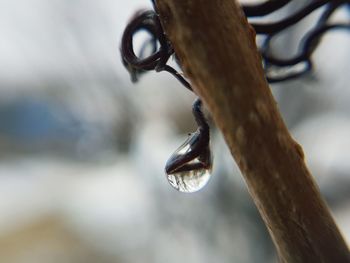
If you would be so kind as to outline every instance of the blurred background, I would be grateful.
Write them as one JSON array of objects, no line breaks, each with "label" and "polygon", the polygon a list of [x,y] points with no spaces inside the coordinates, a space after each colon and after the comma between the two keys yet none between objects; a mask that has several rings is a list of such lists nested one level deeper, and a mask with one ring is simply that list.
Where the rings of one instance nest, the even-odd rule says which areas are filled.
[{"label": "blurred background", "polygon": [[[179,193],[170,186],[164,174],[164,164],[169,156],[187,137],[187,133],[196,129],[191,113],[191,105],[194,97],[167,73],[148,73],[134,86],[120,61],[119,48],[121,35],[128,20],[137,9],[151,7],[149,1],[75,0],[0,0],[0,259],[1,263],[80,262],[192,262],[276,262],[275,252],[265,227],[248,193],[242,178],[223,141],[221,134],[212,126],[212,144],[214,155],[213,177],[205,189],[194,194]],[[298,80],[272,85],[272,89],[287,124],[296,140],[304,147],[307,162],[346,239],[350,243],[350,90],[349,86],[350,52],[350,35],[341,31],[325,36],[314,57],[316,66],[313,73]],[[302,24],[281,37],[282,49],[275,49],[282,54],[295,50],[295,40],[300,30],[310,22],[307,18]]]}]

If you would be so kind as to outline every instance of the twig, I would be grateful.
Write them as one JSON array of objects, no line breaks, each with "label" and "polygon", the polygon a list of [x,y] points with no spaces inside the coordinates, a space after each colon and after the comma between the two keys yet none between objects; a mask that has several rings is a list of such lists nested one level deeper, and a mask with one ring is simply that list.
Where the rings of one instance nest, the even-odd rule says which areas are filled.
[{"label": "twig", "polygon": [[282,119],[268,85],[265,79],[260,57],[255,44],[255,32],[249,25],[237,3],[231,0],[214,1],[198,0],[179,1],[175,0],[157,0],[157,7],[163,27],[174,48],[186,75],[190,79],[194,90],[204,102],[218,127],[222,132],[234,158],[238,164],[248,186],[249,191],[272,237],[282,262],[350,262],[350,255],[346,244],[342,237],[305,164],[302,148],[292,139]]}]

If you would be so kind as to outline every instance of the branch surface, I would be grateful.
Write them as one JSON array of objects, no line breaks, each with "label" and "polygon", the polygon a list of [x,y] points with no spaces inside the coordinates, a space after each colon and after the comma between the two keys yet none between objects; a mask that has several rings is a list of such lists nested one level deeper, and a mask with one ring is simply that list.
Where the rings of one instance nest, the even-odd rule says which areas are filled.
[{"label": "branch surface", "polygon": [[238,164],[246,182],[250,193],[270,233],[282,262],[350,262],[349,251],[312,177],[305,164],[302,148],[293,140],[283,121],[264,75],[261,60],[255,42],[255,32],[249,25],[238,4],[232,0],[211,1],[201,0],[157,0],[157,7],[163,27],[170,40],[183,67],[184,74],[191,80],[194,90],[204,102],[225,139],[234,158]]}]

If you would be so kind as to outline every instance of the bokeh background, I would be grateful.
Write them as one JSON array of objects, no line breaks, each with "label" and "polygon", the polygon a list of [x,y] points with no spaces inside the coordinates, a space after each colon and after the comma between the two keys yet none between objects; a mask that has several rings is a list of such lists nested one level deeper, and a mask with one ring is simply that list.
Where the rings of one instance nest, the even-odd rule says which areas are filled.
[{"label": "bokeh background", "polygon": [[[154,262],[202,262],[276,262],[276,256],[268,234],[248,193],[243,180],[223,141],[221,134],[212,126],[212,144],[214,155],[213,176],[206,188],[196,194],[182,194],[171,188],[163,172],[165,161],[195,127],[191,112],[191,105],[194,97],[167,73],[149,73],[142,77],[139,83],[133,85],[121,62],[119,51],[120,38],[127,21],[137,9],[151,7],[149,1],[82,0],[0,0],[0,262],[5,263]],[[316,67],[313,73],[299,80],[271,86],[287,124],[296,140],[304,147],[307,162],[346,239],[350,243],[350,87],[350,38],[348,33],[338,32],[326,36],[314,57]],[[308,19],[282,36],[275,50],[284,56],[293,52],[298,34],[312,21]],[[281,16],[295,7],[294,3],[276,15]],[[338,12],[339,19],[345,16],[346,12]]]}]

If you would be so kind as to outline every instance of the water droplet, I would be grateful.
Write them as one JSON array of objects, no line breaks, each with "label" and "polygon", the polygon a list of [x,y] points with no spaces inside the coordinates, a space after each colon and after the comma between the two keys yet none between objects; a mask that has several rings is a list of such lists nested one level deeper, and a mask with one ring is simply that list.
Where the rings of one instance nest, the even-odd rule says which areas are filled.
[{"label": "water droplet", "polygon": [[211,176],[212,160],[209,145],[209,139],[204,145],[200,133],[198,130],[196,133],[191,134],[189,138],[179,147],[169,159],[166,165],[167,178],[170,184],[177,190],[181,192],[192,193],[202,189],[208,182]]}]

